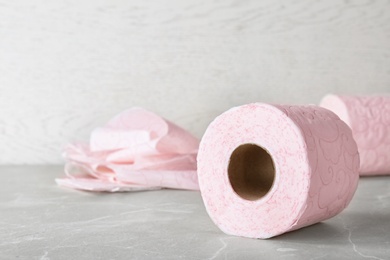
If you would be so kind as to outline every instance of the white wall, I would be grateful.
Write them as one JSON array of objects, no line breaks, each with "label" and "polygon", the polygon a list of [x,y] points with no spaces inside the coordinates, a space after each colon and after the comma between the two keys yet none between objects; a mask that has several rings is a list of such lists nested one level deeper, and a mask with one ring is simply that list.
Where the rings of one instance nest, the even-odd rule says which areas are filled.
[{"label": "white wall", "polygon": [[195,0],[185,1],[153,0],[83,0],[30,1],[26,0],[0,1],[0,164],[13,163],[61,163],[60,147],[69,141],[87,139],[90,131],[124,109],[133,106],[141,106],[156,112],[181,125],[200,137],[213,117],[232,106],[257,101],[292,103],[317,103],[324,94],[329,92],[360,93],[390,92],[390,1],[371,1],[307,0],[293,1]]}]

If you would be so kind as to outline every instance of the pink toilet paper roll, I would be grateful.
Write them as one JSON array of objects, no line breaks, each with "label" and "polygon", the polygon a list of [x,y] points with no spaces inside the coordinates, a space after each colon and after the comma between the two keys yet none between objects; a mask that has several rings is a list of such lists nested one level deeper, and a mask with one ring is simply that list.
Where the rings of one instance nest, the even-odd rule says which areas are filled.
[{"label": "pink toilet paper roll", "polygon": [[197,159],[199,184],[207,212],[218,227],[227,234],[253,238],[268,238],[331,218],[340,212],[349,204],[357,188],[358,178],[359,157],[356,144],[352,136],[350,128],[331,111],[315,106],[288,106],[254,103],[230,109],[218,117],[211,123],[202,139]]},{"label": "pink toilet paper roll", "polygon": [[353,136],[357,143],[360,156],[360,175],[390,175],[390,96],[342,96],[330,94],[324,97],[319,105],[326,108],[335,113],[351,127]]}]

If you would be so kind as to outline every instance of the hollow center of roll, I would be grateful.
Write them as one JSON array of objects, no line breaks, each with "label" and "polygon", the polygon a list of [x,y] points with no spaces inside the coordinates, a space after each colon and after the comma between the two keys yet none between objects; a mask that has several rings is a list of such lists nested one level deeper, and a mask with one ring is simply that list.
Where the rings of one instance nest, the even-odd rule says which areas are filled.
[{"label": "hollow center of roll", "polygon": [[244,199],[253,201],[261,198],[267,194],[271,188],[275,177],[275,167],[272,158],[268,152],[258,145],[248,143],[239,146],[234,150],[230,158],[228,169],[228,174],[231,185],[233,189],[238,195]]}]

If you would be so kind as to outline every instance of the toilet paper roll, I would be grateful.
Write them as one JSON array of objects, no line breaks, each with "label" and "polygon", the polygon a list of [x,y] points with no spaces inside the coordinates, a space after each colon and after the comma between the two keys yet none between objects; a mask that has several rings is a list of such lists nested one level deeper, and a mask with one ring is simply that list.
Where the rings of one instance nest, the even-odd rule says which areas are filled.
[{"label": "toilet paper roll", "polygon": [[360,175],[390,175],[390,96],[342,96],[330,94],[324,97],[319,105],[326,108],[335,113],[351,127],[353,136],[357,143],[360,156]]},{"label": "toilet paper roll", "polygon": [[350,128],[331,111],[315,106],[287,106],[256,103],[233,108],[219,116],[210,124],[201,142],[198,157],[198,175],[201,192],[207,212],[218,227],[227,234],[253,238],[268,238],[325,220],[338,214],[349,204],[357,188],[358,178],[359,157],[356,144],[352,136]]}]

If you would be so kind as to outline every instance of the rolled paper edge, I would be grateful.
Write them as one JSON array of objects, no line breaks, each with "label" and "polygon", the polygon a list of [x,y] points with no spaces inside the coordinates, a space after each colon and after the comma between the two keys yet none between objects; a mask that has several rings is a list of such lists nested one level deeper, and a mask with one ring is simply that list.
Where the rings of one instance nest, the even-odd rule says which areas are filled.
[{"label": "rolled paper edge", "polygon": [[345,103],[339,95],[331,94],[326,94],[328,95],[324,96],[320,102],[319,106],[327,109],[333,112],[351,128],[352,128],[351,121],[348,109]]}]

